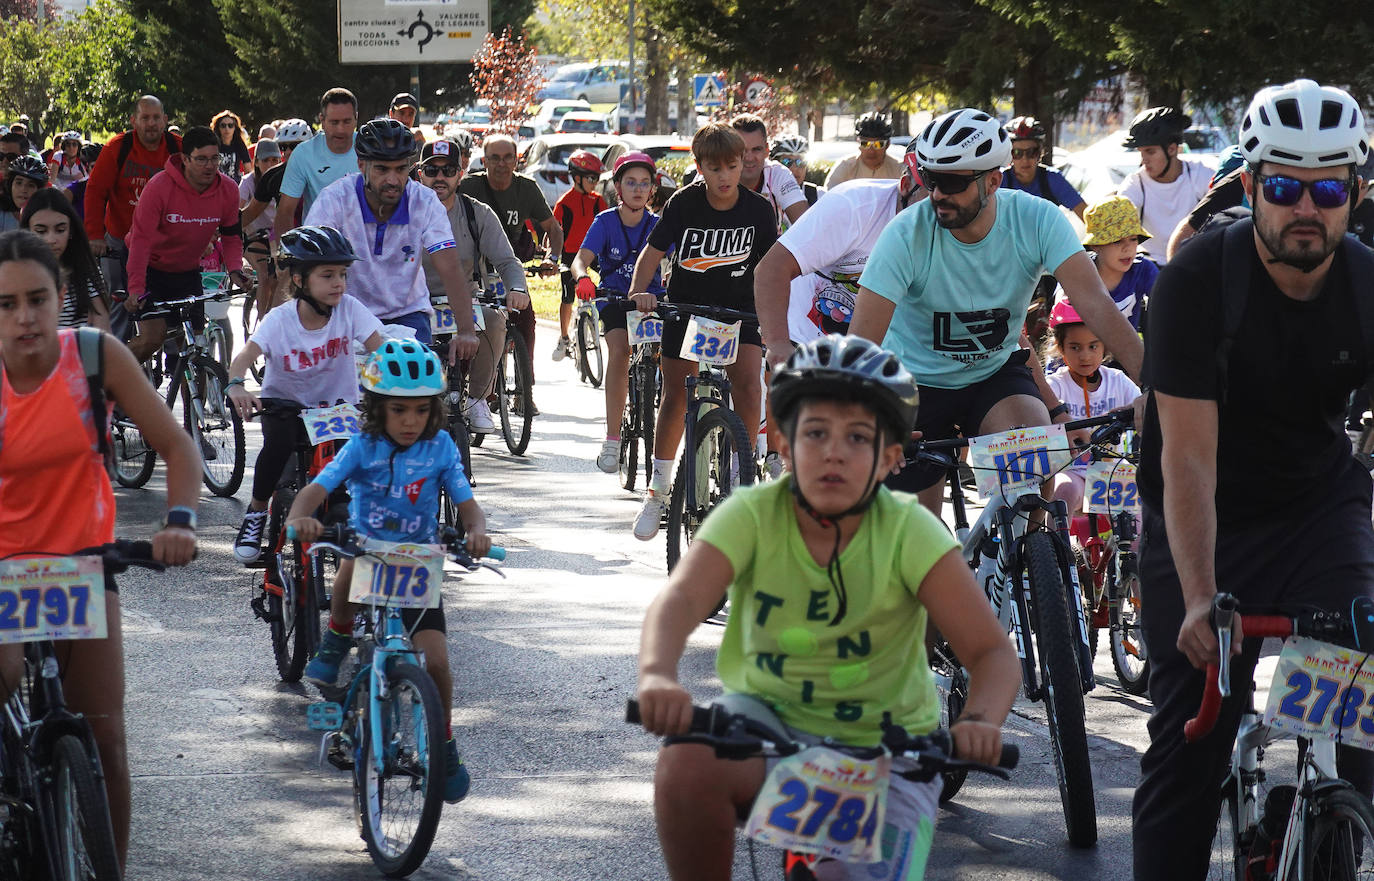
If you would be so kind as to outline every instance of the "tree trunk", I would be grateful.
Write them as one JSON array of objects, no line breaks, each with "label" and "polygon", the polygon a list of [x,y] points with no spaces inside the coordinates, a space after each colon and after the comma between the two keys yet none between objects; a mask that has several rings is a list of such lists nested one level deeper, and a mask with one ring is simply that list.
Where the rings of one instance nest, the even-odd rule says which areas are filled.
[{"label": "tree trunk", "polygon": [[813,133],[812,138],[813,142],[824,140],[824,126],[826,110],[826,103],[823,97],[816,101],[813,107],[811,120]]},{"label": "tree trunk", "polygon": [[1157,107],[1164,106],[1182,108],[1182,86],[1176,83],[1158,82],[1152,81],[1147,84],[1148,107]]},{"label": "tree trunk", "polygon": [[677,111],[676,131],[680,136],[689,137],[696,132],[696,113],[694,103],[694,74],[684,59],[679,59],[675,69],[678,82]]},{"label": "tree trunk", "polygon": [[668,122],[668,71],[664,61],[661,35],[657,29],[651,25],[645,27],[645,119],[644,134],[668,134],[670,130]]}]

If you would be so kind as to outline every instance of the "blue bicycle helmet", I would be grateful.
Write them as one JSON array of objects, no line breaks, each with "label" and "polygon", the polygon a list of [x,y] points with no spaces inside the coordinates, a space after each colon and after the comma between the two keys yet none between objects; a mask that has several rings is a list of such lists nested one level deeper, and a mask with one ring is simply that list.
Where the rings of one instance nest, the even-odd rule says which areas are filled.
[{"label": "blue bicycle helmet", "polygon": [[429,397],[447,392],[447,381],[438,356],[414,339],[392,340],[387,341],[373,353],[366,365],[362,377],[364,390],[380,395],[398,397]]}]

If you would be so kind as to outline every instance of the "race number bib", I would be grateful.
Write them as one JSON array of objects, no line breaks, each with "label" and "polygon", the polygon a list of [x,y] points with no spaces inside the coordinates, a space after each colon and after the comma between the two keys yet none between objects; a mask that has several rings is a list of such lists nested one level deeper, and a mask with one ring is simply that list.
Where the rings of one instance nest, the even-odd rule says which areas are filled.
[{"label": "race number bib", "polygon": [[359,433],[359,417],[356,409],[352,404],[344,403],[333,407],[302,410],[301,417],[306,429],[308,439],[312,447],[333,440],[346,440]]},{"label": "race number bib", "polygon": [[[431,328],[433,336],[448,335],[456,332],[456,320],[453,312],[445,303],[433,302],[434,313],[431,319]],[[485,329],[484,319],[480,306],[473,304],[473,321],[475,331],[480,332]]]},{"label": "race number bib", "polygon": [[107,636],[104,572],[103,563],[99,557],[82,556],[78,557],[53,557],[0,561],[0,644],[51,640],[102,639]]},{"label": "race number bib", "polygon": [[1134,463],[1119,459],[1090,462],[1086,475],[1087,512],[1112,516],[1125,511],[1137,512],[1140,505],[1136,483],[1136,467]]},{"label": "race number bib", "polygon": [[1071,460],[1065,431],[1061,425],[1022,427],[999,434],[969,438],[969,463],[977,478],[979,493],[986,497],[1015,493],[1025,489],[1037,489],[1045,478],[1067,466]]},{"label": "race number bib", "polygon": [[869,863],[881,861],[882,834],[892,758],[886,753],[874,759],[861,759],[821,746],[814,746],[778,762],[759,791],[746,826],[747,834],[753,839],[774,847],[818,855],[848,863]]},{"label": "race number bib", "polygon": [[1289,637],[1280,654],[1270,690],[1264,720],[1266,725],[1295,735],[1332,740],[1366,750],[1374,750],[1374,665],[1367,664],[1365,653],[1302,637]]},{"label": "race number bib", "polygon": [[630,310],[626,316],[627,328],[630,345],[637,345],[661,342],[663,333],[663,323],[662,319],[652,314],[646,314],[636,310]]},{"label": "race number bib", "polygon": [[717,366],[727,366],[734,363],[738,353],[737,348],[741,321],[730,324],[694,316],[688,322],[680,355],[681,359]]},{"label": "race number bib", "polygon": [[441,547],[408,543],[370,542],[367,554],[356,558],[349,596],[351,602],[374,605],[408,608],[438,608],[442,592],[444,551]]}]

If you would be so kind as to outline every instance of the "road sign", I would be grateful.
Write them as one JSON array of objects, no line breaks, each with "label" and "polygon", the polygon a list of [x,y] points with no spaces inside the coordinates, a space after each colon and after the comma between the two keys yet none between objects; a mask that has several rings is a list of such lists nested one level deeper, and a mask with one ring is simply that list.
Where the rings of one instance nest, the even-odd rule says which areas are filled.
[{"label": "road sign", "polygon": [[771,88],[767,81],[760,79],[753,79],[747,85],[745,91],[745,99],[747,103],[755,105],[762,104],[768,99]]},{"label": "road sign", "polygon": [[339,60],[346,64],[405,64],[469,62],[479,49],[490,28],[490,0],[338,0]]},{"label": "road sign", "polygon": [[720,106],[724,104],[725,88],[724,77],[717,75],[694,75],[694,103],[699,106]]}]

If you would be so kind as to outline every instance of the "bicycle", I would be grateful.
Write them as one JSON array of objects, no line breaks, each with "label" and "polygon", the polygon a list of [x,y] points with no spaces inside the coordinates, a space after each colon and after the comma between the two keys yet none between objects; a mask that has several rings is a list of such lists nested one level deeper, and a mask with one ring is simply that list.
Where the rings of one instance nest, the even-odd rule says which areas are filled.
[{"label": "bicycle", "polygon": [[599,388],[604,378],[605,359],[600,340],[600,316],[592,300],[579,300],[575,317],[575,337],[574,352],[580,377],[594,388]]},{"label": "bicycle", "polygon": [[[245,467],[245,439],[242,417],[227,400],[228,378],[226,370],[209,355],[205,336],[195,331],[192,322],[193,307],[205,301],[223,299],[227,294],[218,291],[181,299],[162,302],[144,312],[139,318],[164,317],[168,319],[168,337],[177,350],[165,401],[173,413],[180,399],[184,426],[196,442],[203,458],[203,483],[215,495],[228,498],[235,494],[241,485]],[[142,487],[151,476],[157,454],[145,442],[137,426],[117,408],[111,422],[114,477],[120,485],[132,488]]]},{"label": "bicycle", "polygon": [[[891,773],[922,783],[946,771],[976,771],[1007,779],[1020,760],[1017,745],[1004,743],[997,767],[954,758],[948,730],[941,729],[916,737],[892,722],[890,713],[883,713],[881,744],[873,747],[846,746],[828,739],[807,743],[720,704],[693,708],[689,734],[664,738],[664,745],[686,743],[710,746],[719,758],[742,761],[750,758],[783,759],[770,772],[753,805],[747,825],[752,876],[759,878],[753,842],[785,848],[781,865],[788,881],[816,881],[810,867],[819,856],[853,863],[880,860],[883,832],[878,827],[877,801],[891,781],[887,764],[876,760],[891,756]],[[821,780],[815,774],[799,773],[801,763],[824,769],[830,763],[848,766],[846,772]],[[641,724],[638,701],[627,701],[626,723]],[[811,803],[814,808],[800,817]]]},{"label": "bicycle", "polygon": [[[1042,481],[1072,461],[1064,432],[1099,427],[1090,442],[1096,446],[1129,423],[1129,411],[1057,425],[1030,427],[978,438],[915,442],[915,455],[908,459],[938,465],[947,471],[956,532],[964,555],[1005,629],[1015,637],[1027,700],[1044,701],[1068,838],[1073,847],[1089,847],[1097,841],[1096,807],[1087,742],[1083,696],[1095,687],[1086,617],[1070,543],[1067,511],[1063,501],[1045,501],[1038,492]],[[990,500],[977,521],[970,528],[957,460],[946,451],[970,447],[970,465],[980,477],[980,490]],[[1047,515],[1049,527],[1026,530],[1033,516]],[[951,654],[944,662],[957,667]]]},{"label": "bicycle", "polygon": [[498,400],[499,417],[503,438],[509,451],[516,456],[525,454],[530,440],[535,412],[532,396],[533,376],[530,349],[524,336],[509,317],[515,310],[509,310],[503,305],[497,305],[507,316],[506,343],[497,364],[495,392]]},{"label": "bicycle", "polygon": [[161,571],[148,542],[118,541],[65,556],[0,560],[0,643],[25,643],[24,671],[0,712],[0,877],[116,881],[122,877],[97,746],[87,720],[67,707],[54,640],[106,638],[105,577],[123,572],[131,565]]},{"label": "bicycle", "polygon": [[686,378],[687,400],[683,449],[671,490],[667,512],[667,569],[671,573],[706,515],[738,485],[752,485],[756,474],[753,436],[729,405],[730,382],[721,368],[735,361],[738,325],[744,322],[757,323],[757,315],[723,307],[660,303],[657,312],[664,318],[682,315],[735,323],[735,336],[724,342],[722,335],[709,329],[694,331],[695,323],[689,324],[683,354],[699,361],[699,372]]},{"label": "bicycle", "polygon": [[[622,487],[633,492],[641,470],[646,487],[652,477],[655,419],[661,395],[660,348],[664,322],[652,314],[645,315],[632,310],[627,316],[627,335],[631,350],[627,396],[620,429],[621,444],[618,459],[618,473]],[[639,465],[642,447],[642,469]]]},{"label": "bicycle", "polygon": [[[256,287],[267,286],[267,300],[269,305],[275,294],[277,274],[275,263],[271,256],[270,240],[270,230],[265,229],[244,236],[244,256],[250,265],[262,265],[265,271],[265,275],[255,277]],[[241,323],[244,341],[250,340],[265,312],[259,313],[257,306],[258,300],[256,291],[245,291],[241,315]],[[256,382],[261,383],[265,365],[255,361],[248,369]]]},{"label": "bicycle", "polygon": [[[249,603],[256,617],[269,624],[274,660],[282,682],[298,683],[306,664],[317,650],[322,636],[321,613],[329,610],[329,595],[332,579],[325,560],[309,553],[311,545],[288,537],[284,525],[297,493],[311,482],[335,456],[341,444],[358,431],[357,415],[351,408],[310,408],[275,399],[264,401],[264,411],[274,410],[299,416],[303,424],[292,453],[293,467],[284,474],[269,502],[266,536],[267,553],[251,568],[263,568],[259,592]],[[341,490],[329,502],[326,511],[347,506]]]},{"label": "bicycle", "polygon": [[[1218,662],[1208,664],[1205,689],[1197,717],[1185,724],[1185,738],[1191,742],[1207,735],[1215,725],[1222,698],[1231,696],[1230,665],[1235,630],[1239,627],[1245,638],[1276,637],[1285,639],[1264,717],[1255,709],[1252,681],[1236,738],[1229,772],[1218,795],[1218,823],[1209,878],[1346,881],[1374,873],[1374,805],[1337,774],[1336,743],[1374,750],[1374,718],[1364,709],[1373,671],[1364,669],[1374,642],[1374,600],[1359,597],[1348,614],[1313,609],[1270,615],[1241,614],[1238,601],[1227,593],[1213,599],[1212,622],[1220,644]],[[1274,786],[1261,803],[1260,785],[1267,779],[1261,763],[1267,746],[1284,737],[1298,738],[1297,784]]]},{"label": "bicycle", "polygon": [[[444,774],[444,714],[438,692],[402,623],[401,608],[436,608],[440,601],[445,556],[468,571],[495,566],[475,562],[464,549],[460,532],[446,528],[441,535],[445,553],[417,545],[397,545],[371,540],[342,525],[328,527],[311,548],[311,554],[326,549],[357,560],[349,598],[371,606],[359,638],[359,662],[351,681],[343,688],[323,689],[326,699],[307,708],[309,727],[323,732],[320,759],[352,773],[356,809],[362,837],[374,864],[389,877],[403,877],[418,869],[429,852],[443,806]],[[489,557],[504,560],[504,549],[492,547]]]},{"label": "bicycle", "polygon": [[207,302],[205,331],[206,347],[209,355],[227,370],[233,355],[232,335],[227,318],[230,301],[236,296],[249,294],[249,292],[235,285],[226,271],[202,272],[202,292],[223,295]]}]

